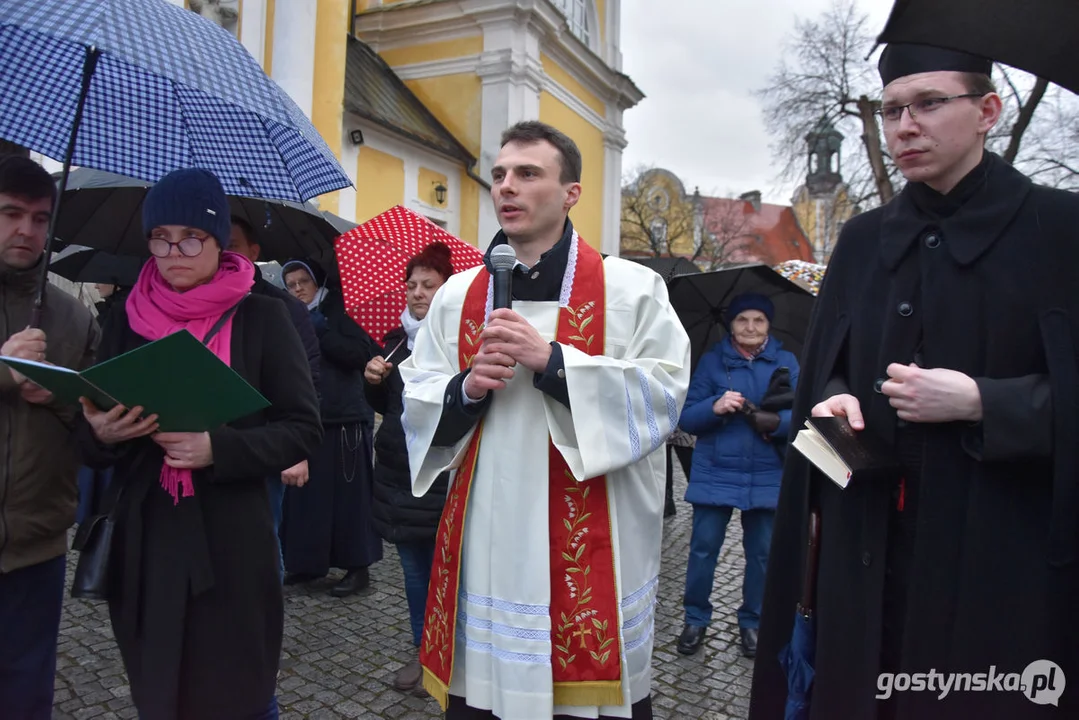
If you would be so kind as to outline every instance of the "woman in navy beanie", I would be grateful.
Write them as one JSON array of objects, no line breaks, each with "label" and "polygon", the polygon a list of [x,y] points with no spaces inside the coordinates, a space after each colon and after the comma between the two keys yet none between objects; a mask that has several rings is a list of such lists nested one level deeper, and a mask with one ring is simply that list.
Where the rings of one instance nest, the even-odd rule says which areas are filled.
[{"label": "woman in navy beanie", "polygon": [[[275,688],[283,631],[283,606],[278,551],[265,480],[300,461],[320,445],[322,434],[317,400],[301,342],[281,301],[251,294],[255,266],[244,256],[223,250],[231,231],[229,205],[219,180],[206,170],[186,169],[167,174],[148,192],[143,205],[143,222],[150,259],[124,304],[113,307],[97,356],[100,362],[186,329],[270,401],[269,408],[209,432],[158,432],[157,417],[138,407],[105,412],[84,399],[79,435],[85,462],[92,467],[112,467],[116,524],[111,547],[109,586],[105,589],[112,623],[140,720],[259,720],[278,717]],[[170,383],[169,376],[157,376],[157,382]]]},{"label": "woman in navy beanie", "polygon": [[740,511],[746,560],[742,605],[737,612],[743,655],[754,658],[771,534],[783,467],[782,456],[775,445],[789,434],[790,409],[770,413],[759,409],[774,373],[781,368],[789,369],[792,389],[798,381],[798,360],[768,333],[775,313],[773,303],[765,296],[747,293],[734,297],[725,314],[729,334],[702,357],[692,378],[679,426],[697,437],[685,500],[693,505],[693,520],[684,600],[685,624],[676,649],[686,655],[697,653],[712,618],[711,594],[717,561],[734,508]]}]

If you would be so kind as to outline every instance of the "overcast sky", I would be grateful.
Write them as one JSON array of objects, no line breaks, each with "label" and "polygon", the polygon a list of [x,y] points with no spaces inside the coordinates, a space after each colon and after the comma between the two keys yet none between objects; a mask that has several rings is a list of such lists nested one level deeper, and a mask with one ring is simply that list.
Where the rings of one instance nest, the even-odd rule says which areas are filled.
[{"label": "overcast sky", "polygon": [[[793,30],[796,17],[813,18],[831,6],[831,0],[642,0],[623,0],[621,38],[624,70],[647,97],[624,115],[629,144],[622,159],[625,172],[641,165],[664,167],[684,180],[690,193],[698,185],[703,195],[733,196],[751,190],[761,190],[766,201],[789,204],[792,188],[777,184],[778,166],[773,162],[755,90],[764,86],[782,56],[783,44]],[[860,5],[870,16],[874,33],[882,29],[892,4],[890,0],[860,0]]]}]

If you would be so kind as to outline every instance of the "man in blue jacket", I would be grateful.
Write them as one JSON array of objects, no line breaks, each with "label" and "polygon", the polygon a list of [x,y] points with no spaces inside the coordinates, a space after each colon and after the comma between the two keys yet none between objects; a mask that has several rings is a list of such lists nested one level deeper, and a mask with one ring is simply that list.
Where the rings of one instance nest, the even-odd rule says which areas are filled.
[{"label": "man in blue jacket", "polygon": [[782,452],[778,446],[787,437],[790,421],[790,407],[776,411],[761,409],[771,384],[783,367],[789,372],[791,390],[798,383],[798,360],[768,333],[775,309],[768,297],[746,293],[734,298],[725,315],[730,334],[703,356],[693,376],[679,424],[683,431],[698,436],[685,500],[693,505],[694,511],[684,600],[685,624],[676,649],[687,656],[698,652],[712,618],[711,592],[718,557],[734,507],[740,509],[746,565],[743,587],[743,603],[737,612],[743,653],[747,658],[755,656],[767,561],[783,466]]}]

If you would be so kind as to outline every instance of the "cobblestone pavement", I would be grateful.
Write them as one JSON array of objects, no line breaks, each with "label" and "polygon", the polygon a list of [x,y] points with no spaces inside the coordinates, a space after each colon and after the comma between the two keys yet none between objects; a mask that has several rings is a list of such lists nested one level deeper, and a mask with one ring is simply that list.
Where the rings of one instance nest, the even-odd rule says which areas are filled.
[{"label": "cobblestone pavement", "polygon": [[[279,699],[284,719],[388,718],[394,720],[417,720],[442,717],[431,698],[402,694],[392,688],[393,675],[412,655],[401,569],[392,546],[387,546],[384,560],[371,569],[372,587],[362,594],[341,601],[327,594],[337,575],[309,587],[286,587],[286,622],[282,667],[279,677]],[[691,523],[691,507],[679,499],[677,516],[666,520],[654,655],[653,698],[656,719],[730,720],[747,717],[752,661],[741,657],[735,611],[740,603],[743,562],[740,521],[734,514],[717,569],[713,599],[715,619],[702,649],[695,657],[683,657],[673,649],[682,625],[681,603]],[[54,719],[136,718],[104,604],[67,599],[61,625]],[[676,468],[676,499],[684,494],[684,478]],[[69,584],[75,558],[69,558]]]}]

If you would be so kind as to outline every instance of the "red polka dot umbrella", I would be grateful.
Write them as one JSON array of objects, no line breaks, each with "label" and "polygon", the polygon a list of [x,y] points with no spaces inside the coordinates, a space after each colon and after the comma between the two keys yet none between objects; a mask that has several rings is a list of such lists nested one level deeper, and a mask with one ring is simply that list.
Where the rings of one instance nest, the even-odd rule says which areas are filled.
[{"label": "red polka dot umbrella", "polygon": [[442,242],[451,249],[451,263],[456,273],[483,263],[483,253],[475,247],[455,237],[424,217],[402,206],[396,206],[340,236],[335,242],[335,251],[347,312],[370,336],[380,342],[388,332],[401,325],[400,317],[405,307],[405,270],[409,260],[432,242]]}]

